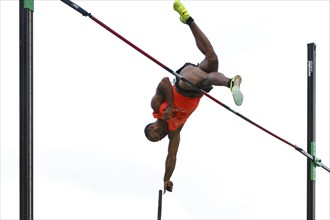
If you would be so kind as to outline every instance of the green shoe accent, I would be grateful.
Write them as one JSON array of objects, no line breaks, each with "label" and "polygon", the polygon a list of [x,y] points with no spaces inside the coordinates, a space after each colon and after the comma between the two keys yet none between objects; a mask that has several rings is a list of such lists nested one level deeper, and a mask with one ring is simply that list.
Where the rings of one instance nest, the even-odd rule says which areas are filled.
[{"label": "green shoe accent", "polygon": [[186,9],[184,5],[182,4],[180,0],[175,0],[174,4],[173,6],[174,10],[178,12],[180,16],[180,21],[185,24],[187,23],[185,22],[189,19],[190,15],[189,13]]}]

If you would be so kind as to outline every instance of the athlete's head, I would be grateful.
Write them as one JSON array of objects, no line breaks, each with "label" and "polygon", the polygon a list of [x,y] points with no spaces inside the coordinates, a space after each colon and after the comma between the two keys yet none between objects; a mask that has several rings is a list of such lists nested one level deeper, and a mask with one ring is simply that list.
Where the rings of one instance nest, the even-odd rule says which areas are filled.
[{"label": "athlete's head", "polygon": [[146,138],[150,141],[152,142],[156,142],[162,140],[167,134],[168,133],[167,129],[167,125],[166,121],[165,123],[158,120],[157,121],[153,123],[149,123],[145,128],[144,130]]}]

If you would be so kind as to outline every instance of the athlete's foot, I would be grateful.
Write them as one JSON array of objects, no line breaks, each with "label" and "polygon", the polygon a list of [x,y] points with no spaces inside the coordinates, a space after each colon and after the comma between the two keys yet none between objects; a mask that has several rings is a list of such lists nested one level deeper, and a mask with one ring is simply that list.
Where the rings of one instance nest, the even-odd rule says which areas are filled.
[{"label": "athlete's foot", "polygon": [[230,88],[231,91],[233,96],[234,101],[237,106],[240,106],[242,104],[243,100],[243,95],[241,91],[240,90],[240,85],[242,80],[240,76],[238,75],[235,76],[235,77],[231,79]]},{"label": "athlete's foot", "polygon": [[180,16],[180,21],[185,24],[186,24],[188,19],[190,18],[190,14],[189,13],[186,9],[184,5],[182,4],[180,0],[175,0],[174,4],[173,6],[174,10],[178,12]]}]

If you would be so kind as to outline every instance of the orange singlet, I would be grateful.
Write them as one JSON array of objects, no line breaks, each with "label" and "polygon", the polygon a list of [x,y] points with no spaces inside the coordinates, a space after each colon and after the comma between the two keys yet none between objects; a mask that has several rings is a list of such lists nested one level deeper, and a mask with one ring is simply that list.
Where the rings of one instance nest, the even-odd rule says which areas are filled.
[{"label": "orange singlet", "polygon": [[[180,94],[176,91],[175,85],[172,86],[174,97],[173,110],[172,112],[169,119],[167,120],[168,126],[168,130],[170,131],[174,131],[184,124],[189,117],[194,111],[197,107],[202,96],[194,98],[187,97]],[[167,101],[164,101],[161,105],[159,109],[159,113],[153,113],[154,118],[161,119],[163,118],[163,113],[166,109],[168,105]]]}]

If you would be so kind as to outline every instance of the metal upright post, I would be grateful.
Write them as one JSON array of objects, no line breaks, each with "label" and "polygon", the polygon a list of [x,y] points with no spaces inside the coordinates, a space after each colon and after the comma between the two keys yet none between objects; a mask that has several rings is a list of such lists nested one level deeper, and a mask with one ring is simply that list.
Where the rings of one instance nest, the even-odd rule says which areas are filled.
[{"label": "metal upright post", "polygon": [[315,112],[316,106],[316,71],[316,44],[314,43],[307,44],[308,49],[307,62],[307,73],[308,83],[307,94],[308,98],[307,111],[307,152],[314,157],[314,161],[307,159],[307,220],[315,220],[315,196],[316,166],[315,162],[316,156],[315,158],[316,153],[315,136],[315,122],[316,110]]},{"label": "metal upright post", "polygon": [[19,55],[20,75],[20,93],[19,91],[20,99],[20,168],[20,220],[33,220],[33,16],[34,4],[33,0],[20,0],[19,5],[19,49],[20,57]]}]

